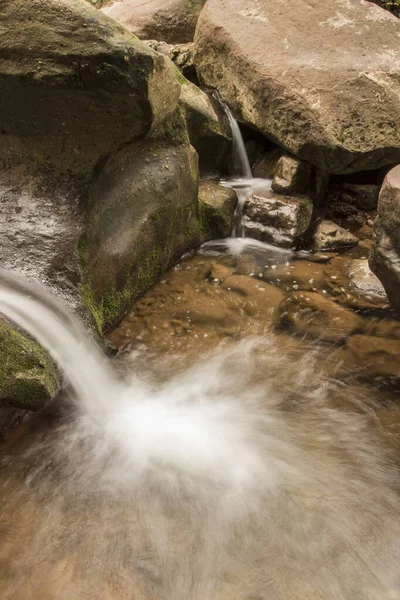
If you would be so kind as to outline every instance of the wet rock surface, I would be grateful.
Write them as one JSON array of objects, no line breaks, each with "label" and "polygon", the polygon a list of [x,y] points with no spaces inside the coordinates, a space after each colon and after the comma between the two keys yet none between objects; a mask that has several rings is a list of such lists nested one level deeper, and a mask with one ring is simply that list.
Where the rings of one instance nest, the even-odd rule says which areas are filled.
[{"label": "wet rock surface", "polygon": [[60,378],[56,368],[48,354],[33,340],[18,331],[5,321],[0,320],[0,421],[3,407],[12,407],[24,410],[38,410],[42,408],[54,397],[60,386]]},{"label": "wet rock surface", "polygon": [[[400,336],[400,323],[382,302],[374,305],[370,303],[362,286],[356,297],[349,272],[359,260],[362,268],[366,268],[366,259],[353,259],[351,255],[331,256],[326,264],[272,252],[272,247],[244,252],[237,256],[220,254],[211,246],[199,255],[189,257],[172,270],[139,300],[117,328],[108,335],[108,339],[118,348],[150,347],[157,352],[184,353],[188,362],[222,342],[226,343],[273,330],[287,350],[298,357],[310,351],[310,343],[316,352],[315,358],[317,366],[329,376],[345,381],[359,379],[374,384],[397,385],[396,368],[400,375],[400,353],[396,354]],[[351,292],[350,300],[343,292],[337,293],[337,286],[343,286]],[[384,365],[386,354],[389,358],[389,365]],[[373,313],[378,307],[380,317]],[[368,346],[370,340],[377,340]],[[390,342],[385,350],[385,342]],[[332,275],[341,272],[341,276]]]},{"label": "wet rock surface", "polygon": [[319,340],[333,343],[340,342],[348,338],[349,336],[362,331],[363,327],[362,319],[355,313],[336,304],[322,295],[314,292],[294,292],[287,297],[280,307],[282,322],[289,325],[300,335],[306,335]]},{"label": "wet rock surface", "polygon": [[272,0],[259,0],[243,7],[241,0],[209,0],[202,11],[197,25],[195,43],[195,63],[205,85],[216,86],[237,117],[276,141],[288,151],[330,173],[351,173],[400,161],[398,64],[400,59],[399,43],[400,23],[397,18],[372,3],[355,0],[326,2],[298,1],[287,11],[282,3]]},{"label": "wet rock surface", "polygon": [[199,220],[202,234],[206,240],[229,237],[232,231],[234,217],[234,213],[237,202],[237,197],[235,192],[231,189],[222,187],[214,182],[208,181],[200,182],[198,198],[198,202]]},{"label": "wet rock surface", "polygon": [[231,145],[231,131],[225,115],[218,102],[191,82],[187,81],[182,84],[179,104],[183,111],[185,118],[190,142],[199,155],[199,168],[202,176],[218,175],[223,165]]},{"label": "wet rock surface", "polygon": [[337,298],[338,302],[343,305],[358,310],[364,311],[369,309],[384,308],[388,308],[388,300],[384,288],[378,279],[372,272],[369,267],[367,258],[353,258],[344,256],[335,258],[327,265],[326,272],[326,289]]},{"label": "wet rock surface", "polygon": [[286,248],[291,248],[295,245],[298,238],[308,229],[312,214],[312,201],[306,196],[291,197],[269,191],[253,193],[246,203],[244,211],[243,228],[245,236]]}]

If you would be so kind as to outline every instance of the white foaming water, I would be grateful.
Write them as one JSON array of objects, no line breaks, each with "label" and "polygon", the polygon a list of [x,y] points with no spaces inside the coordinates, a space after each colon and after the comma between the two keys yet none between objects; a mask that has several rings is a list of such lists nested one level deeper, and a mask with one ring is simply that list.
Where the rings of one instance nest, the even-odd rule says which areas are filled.
[{"label": "white foaming water", "polygon": [[[397,472],[372,432],[373,406],[353,390],[337,388],[314,372],[315,354],[295,361],[273,336],[243,342],[207,357],[189,369],[164,381],[135,377],[121,382],[78,322],[45,293],[2,272],[0,290],[0,311],[35,336],[57,361],[75,389],[78,416],[34,446],[13,464],[10,472],[26,469],[26,484],[3,498],[0,525],[7,543],[2,550],[2,565],[11,559],[10,578],[5,579],[2,600],[26,600],[92,598],[172,600],[212,600],[225,598],[275,600],[391,600],[399,598],[398,579],[400,519]],[[348,410],[342,412],[332,407],[345,396]],[[7,533],[12,513],[18,528]]]}]

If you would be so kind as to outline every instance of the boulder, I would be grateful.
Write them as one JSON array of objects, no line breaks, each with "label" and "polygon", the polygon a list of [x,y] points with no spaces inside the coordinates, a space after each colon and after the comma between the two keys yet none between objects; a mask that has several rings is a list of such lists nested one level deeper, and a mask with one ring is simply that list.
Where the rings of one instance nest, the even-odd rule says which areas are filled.
[{"label": "boulder", "polygon": [[268,243],[272,243],[283,247],[290,248],[294,246],[299,238],[309,227],[312,214],[312,201],[306,196],[291,197],[277,194],[271,191],[262,191],[252,194],[245,206],[245,216],[242,221],[245,235]]},{"label": "boulder", "polygon": [[319,223],[315,232],[314,241],[314,246],[316,251],[338,251],[350,248],[356,246],[358,243],[358,238],[354,236],[351,232],[338,225],[332,221],[328,220],[324,220]]},{"label": "boulder", "polygon": [[182,82],[179,104],[183,110],[191,144],[196,150],[199,156],[199,168],[202,175],[218,174],[223,164],[231,145],[231,131],[225,114],[217,102],[195,85],[188,81]]},{"label": "boulder", "polygon": [[397,166],[388,173],[385,179],[379,196],[378,209],[378,217],[375,222],[374,233],[374,239],[369,261],[372,270],[383,284],[390,302],[397,312],[400,312],[400,166]]},{"label": "boulder", "polygon": [[190,42],[192,41],[198,16],[206,0],[146,0],[138,2],[138,0],[119,0],[103,9],[105,13],[131,31],[141,39],[155,39],[165,41],[172,44]]},{"label": "boulder", "polygon": [[310,181],[311,173],[311,166],[303,161],[294,156],[284,155],[279,158],[277,163],[272,184],[272,190],[277,193],[291,195],[306,193]]},{"label": "boulder", "polygon": [[353,334],[363,330],[363,320],[355,313],[336,304],[331,300],[318,293],[312,292],[294,292],[288,296],[286,300],[280,306],[282,322],[290,325],[299,335],[307,335],[318,340],[332,343],[341,342]]},{"label": "boulder", "polygon": [[189,144],[179,144],[175,146],[159,140],[145,140],[123,148],[108,160],[91,189],[91,203],[86,234],[81,241],[80,254],[86,275],[84,283],[84,298],[95,317],[99,329],[104,330],[115,324],[135,299],[149,287],[183,254],[201,242],[201,234],[197,218],[197,201],[198,179],[197,155]]},{"label": "boulder", "polygon": [[232,233],[234,212],[237,202],[237,197],[235,192],[231,189],[223,187],[214,182],[208,181],[200,183],[198,200],[199,220],[203,236],[205,240],[224,238],[229,236]]},{"label": "boulder", "polygon": [[237,118],[255,128],[293,154],[329,173],[348,173],[377,168],[387,164],[400,162],[400,48],[399,43],[400,21],[388,12],[365,0],[333,0],[329,2],[302,0],[292,3],[269,0],[250,0],[244,5],[242,0],[208,0],[198,20],[195,39],[195,62],[200,77],[205,85],[217,87],[223,100],[228,104]]},{"label": "boulder", "polygon": [[46,285],[102,328],[118,320],[134,297],[152,283],[178,256],[200,242],[200,231],[196,216],[198,179],[197,157],[190,145],[185,119],[178,102],[181,93],[180,74],[170,61],[141,42],[132,34],[83,0],[54,0],[44,3],[40,1],[5,0],[0,7],[0,68],[2,91],[0,100],[2,141],[0,148],[0,231],[3,242],[0,249],[0,259],[4,267],[24,274]]},{"label": "boulder", "polygon": [[65,189],[86,187],[91,178],[94,170],[103,158],[117,151],[122,145],[143,137],[174,113],[179,98],[180,88],[163,56],[152,50],[119,25],[83,0],[54,0],[44,3],[40,0],[4,0],[0,7],[0,74],[2,83],[0,101],[0,130],[2,134],[0,149],[0,170],[18,169],[32,176],[41,176],[52,192],[63,184]]},{"label": "boulder", "polygon": [[34,341],[18,331],[6,322],[0,319],[0,414],[3,407],[13,407],[25,410],[37,410],[43,407],[54,397],[60,386],[60,380],[57,370],[48,354]]}]

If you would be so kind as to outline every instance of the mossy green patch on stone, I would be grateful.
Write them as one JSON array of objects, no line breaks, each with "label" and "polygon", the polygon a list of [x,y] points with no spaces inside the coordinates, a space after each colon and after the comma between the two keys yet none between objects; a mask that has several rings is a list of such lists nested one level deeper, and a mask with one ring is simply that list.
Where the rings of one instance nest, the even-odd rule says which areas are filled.
[{"label": "mossy green patch on stone", "polygon": [[19,332],[3,321],[0,321],[0,404],[7,405],[29,410],[37,410],[43,407],[55,394],[59,387],[59,377],[56,367],[49,356],[36,342]]}]

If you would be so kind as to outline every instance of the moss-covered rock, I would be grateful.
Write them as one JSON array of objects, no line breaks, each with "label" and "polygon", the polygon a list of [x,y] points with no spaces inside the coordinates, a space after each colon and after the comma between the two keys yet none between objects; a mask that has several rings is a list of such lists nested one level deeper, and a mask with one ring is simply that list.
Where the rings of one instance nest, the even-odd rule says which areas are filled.
[{"label": "moss-covered rock", "polygon": [[92,189],[87,233],[81,244],[81,258],[86,274],[82,287],[85,300],[96,321],[99,330],[103,330],[116,323],[134,300],[157,280],[173,262],[185,252],[199,244],[201,240],[200,229],[197,219],[198,161],[196,151],[187,143],[182,143],[182,126],[179,116],[175,116],[176,144],[171,143],[171,131],[168,138],[149,139],[127,146],[108,160]]},{"label": "moss-covered rock", "polygon": [[237,202],[237,198],[236,194],[233,190],[219,186],[217,183],[205,181],[200,184],[198,202],[199,219],[202,233],[204,240],[216,239],[228,237],[232,232],[235,207]]},{"label": "moss-covered rock", "polygon": [[11,406],[27,410],[37,410],[43,407],[58,391],[60,382],[58,372],[48,354],[34,341],[19,332],[6,322],[0,320],[0,406]]}]

